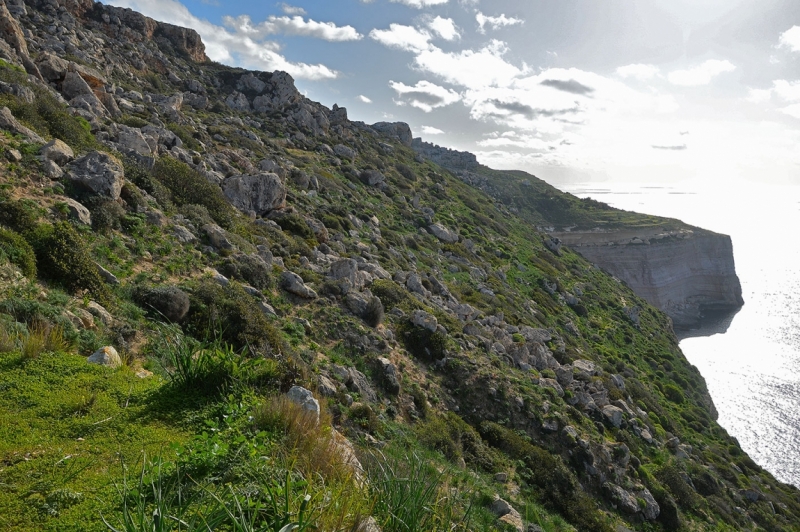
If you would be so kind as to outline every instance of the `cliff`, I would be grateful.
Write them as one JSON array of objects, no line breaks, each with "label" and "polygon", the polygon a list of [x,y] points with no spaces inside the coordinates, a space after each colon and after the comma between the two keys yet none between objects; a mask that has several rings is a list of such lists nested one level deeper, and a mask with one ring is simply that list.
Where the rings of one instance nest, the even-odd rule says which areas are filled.
[{"label": "cliff", "polygon": [[735,270],[731,240],[728,236],[700,230],[687,230],[654,233],[650,231],[620,230],[611,232],[553,232],[552,235],[616,277],[624,281],[640,296],[669,315],[678,329],[696,327],[705,315],[735,310],[743,304],[741,286]]},{"label": "cliff", "polygon": [[524,218],[627,284],[640,296],[669,315],[678,329],[687,329],[699,326],[704,315],[734,311],[743,305],[740,282],[736,274],[730,237],[694,227],[677,220],[619,210],[591,199],[581,199],[557,189],[532,175],[519,171],[496,171],[479,165],[472,154],[448,149],[416,140],[412,145],[419,155],[445,166],[463,181],[484,191]]}]

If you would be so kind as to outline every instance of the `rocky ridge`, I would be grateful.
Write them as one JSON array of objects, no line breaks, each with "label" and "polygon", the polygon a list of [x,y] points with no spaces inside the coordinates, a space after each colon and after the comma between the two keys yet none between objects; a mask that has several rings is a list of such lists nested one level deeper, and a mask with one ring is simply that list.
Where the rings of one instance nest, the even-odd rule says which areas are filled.
[{"label": "rocky ridge", "polygon": [[[44,314],[76,338],[111,340],[126,361],[146,356],[140,345],[156,342],[158,327],[143,316],[171,322],[199,341],[211,334],[208,323],[225,316],[224,340],[249,358],[282,364],[281,384],[258,392],[292,391],[307,409],[322,397],[338,429],[353,440],[389,449],[398,434],[413,433],[413,443],[437,451],[444,462],[495,479],[480,492],[490,497],[481,508],[517,531],[534,525],[512,505],[538,504],[580,529],[611,530],[616,527],[650,530],[765,528],[775,530],[796,526],[800,510],[796,490],[782,485],[752,462],[715,421],[716,414],[702,378],[680,353],[668,319],[645,301],[517,215],[518,208],[493,201],[482,192],[481,175],[467,170],[457,178],[412,151],[411,130],[403,123],[367,125],[349,120],[343,107],[329,109],[300,95],[287,73],[250,72],[207,62],[196,33],[155,22],[131,11],[86,1],[7,2],[2,25],[3,128],[17,137],[5,140],[1,223],[34,249],[40,278],[31,282]],[[8,287],[0,313],[16,327],[34,327],[30,300]],[[3,286],[25,285],[5,254],[9,272]],[[59,271],[58,254],[86,250]],[[89,355],[100,347],[82,339],[77,345]],[[445,161],[447,152],[435,146],[426,152]],[[467,169],[474,157],[458,156]]]}]

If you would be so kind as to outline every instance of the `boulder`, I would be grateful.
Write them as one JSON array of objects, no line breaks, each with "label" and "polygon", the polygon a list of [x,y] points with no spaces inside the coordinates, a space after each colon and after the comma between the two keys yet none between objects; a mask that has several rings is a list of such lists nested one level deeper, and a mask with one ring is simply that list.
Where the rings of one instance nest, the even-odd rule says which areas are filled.
[{"label": "boulder", "polygon": [[148,143],[140,129],[131,127],[124,125],[117,125],[117,143],[123,149],[132,151],[143,156],[150,157],[154,154],[152,148]]},{"label": "boulder", "polygon": [[427,330],[431,332],[435,332],[437,330],[438,324],[436,317],[422,310],[415,310],[411,317],[411,321],[413,325],[420,327]]},{"label": "boulder", "polygon": [[85,225],[91,225],[91,215],[88,209],[80,203],[73,199],[69,198],[64,198],[63,203],[67,204],[68,214],[69,218],[77,221]]},{"label": "boulder", "polygon": [[277,174],[265,172],[253,175],[238,175],[227,178],[222,185],[223,192],[228,199],[235,207],[244,212],[254,212],[258,215],[262,215],[270,211],[284,207],[286,198],[286,187]]},{"label": "boulder", "polygon": [[603,486],[609,494],[611,501],[621,510],[625,513],[634,514],[640,511],[638,502],[635,496],[618,485],[611,483],[607,483]]},{"label": "boulder", "polygon": [[56,138],[44,145],[40,150],[40,154],[44,160],[48,160],[52,161],[58,165],[63,166],[73,160],[75,156],[72,148],[62,141]]},{"label": "boulder", "polygon": [[43,144],[45,142],[43,138],[33,131],[20,123],[13,115],[7,106],[0,108],[0,129],[8,131],[14,134],[18,134],[27,138],[31,142]]},{"label": "boulder", "polygon": [[378,401],[377,395],[371,386],[366,376],[359,371],[353,368],[348,368],[348,378],[346,382],[347,387],[352,391],[360,394],[363,400],[374,403]]},{"label": "boulder", "polygon": [[342,158],[350,160],[354,160],[357,156],[357,152],[353,149],[346,146],[342,144],[338,144],[333,147],[334,153],[338,156]]},{"label": "boulder", "polygon": [[459,238],[457,233],[449,229],[438,223],[434,223],[428,227],[432,234],[437,238],[442,241],[446,243],[454,243],[458,242]]},{"label": "boulder", "polygon": [[61,84],[61,93],[66,100],[71,100],[76,97],[82,95],[94,94],[88,83],[76,72],[71,72],[66,72],[66,73]]},{"label": "boulder", "polygon": [[603,407],[602,412],[605,417],[611,425],[619,429],[623,420],[623,410],[615,406],[611,405],[607,405]]},{"label": "boulder", "polygon": [[37,63],[37,66],[43,78],[49,82],[59,82],[64,78],[69,66],[69,62],[55,55],[48,52],[44,52],[40,56]]},{"label": "boulder", "polygon": [[314,299],[318,297],[316,292],[305,284],[299,275],[290,271],[284,271],[281,275],[281,279],[280,284],[282,288],[288,292],[303,298]]},{"label": "boulder", "polygon": [[112,368],[116,368],[122,366],[122,360],[114,347],[110,346],[106,346],[99,349],[87,358],[87,362]]},{"label": "boulder", "polygon": [[396,366],[388,359],[384,357],[378,357],[377,362],[378,367],[384,389],[389,393],[395,395],[400,392],[400,384],[399,373]]},{"label": "boulder", "polygon": [[202,227],[202,229],[207,236],[211,245],[220,250],[232,251],[236,249],[233,243],[229,240],[229,236],[227,232],[219,226],[215,224],[207,224]]},{"label": "boulder", "polygon": [[113,285],[119,285],[120,283],[119,279],[111,272],[106,269],[102,266],[96,263],[97,270],[101,278],[107,283]]},{"label": "boulder", "polygon": [[240,92],[234,91],[225,99],[225,104],[234,111],[247,112],[251,110],[250,104],[246,96]]},{"label": "boulder", "polygon": [[105,326],[109,327],[113,325],[115,320],[111,314],[102,306],[94,301],[90,301],[87,306],[87,310],[95,317],[99,319]]},{"label": "boulder", "polygon": [[364,185],[376,187],[385,182],[385,177],[380,171],[376,170],[364,170],[359,174],[359,178]]},{"label": "boulder", "polygon": [[314,397],[312,392],[305,388],[298,386],[293,386],[287,393],[287,397],[293,402],[301,406],[303,410],[310,412],[314,417],[316,423],[319,423],[320,407],[319,402]]},{"label": "boulder", "polygon": [[521,516],[517,510],[513,508],[510,503],[498,497],[497,496],[491,504],[490,509],[494,514],[498,516],[498,520],[504,524],[512,527],[519,532],[525,532],[523,521]]},{"label": "boulder", "polygon": [[74,183],[90,191],[94,194],[114,201],[119,199],[124,180],[124,170],[122,164],[115,158],[108,154],[94,151],[74,161],[70,166],[67,177]]},{"label": "boulder", "polygon": [[399,140],[405,146],[411,146],[413,137],[412,132],[408,124],[403,122],[396,122],[392,123],[388,122],[378,122],[371,126],[373,129],[391,138]]},{"label": "boulder", "polygon": [[323,375],[319,375],[317,389],[319,394],[325,397],[335,397],[338,391],[338,388],[334,382],[329,378]]}]

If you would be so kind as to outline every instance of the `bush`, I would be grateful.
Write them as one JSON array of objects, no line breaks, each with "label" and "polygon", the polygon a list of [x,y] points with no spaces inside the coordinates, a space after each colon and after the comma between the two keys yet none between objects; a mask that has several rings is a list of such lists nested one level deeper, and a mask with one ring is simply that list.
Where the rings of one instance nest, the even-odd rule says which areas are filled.
[{"label": "bush", "polygon": [[190,303],[189,296],[182,290],[176,286],[168,286],[148,287],[144,286],[136,289],[133,295],[134,300],[141,306],[156,313],[158,318],[162,318],[170,322],[181,322],[186,316],[190,307]]},{"label": "bush", "polygon": [[38,223],[38,215],[33,207],[22,201],[5,198],[0,200],[0,225],[3,225],[21,234],[34,229]]},{"label": "bush", "polygon": [[667,384],[663,389],[664,396],[668,399],[673,402],[679,404],[683,403],[685,399],[684,395],[680,388],[679,388],[673,384]]},{"label": "bush", "polygon": [[218,335],[237,349],[248,347],[253,351],[268,354],[281,352],[284,348],[284,342],[279,332],[274,328],[258,306],[254,298],[234,282],[224,287],[211,280],[204,280],[190,295],[191,307],[186,320],[186,328],[197,338],[212,338]]},{"label": "bush", "polygon": [[227,200],[219,187],[211,183],[198,172],[184,163],[170,157],[161,157],[156,162],[152,172],[157,181],[169,190],[172,202],[179,206],[193,204],[204,206],[217,223],[228,230],[233,226],[237,216],[235,210]]},{"label": "bush", "polygon": [[241,254],[237,254],[227,258],[220,269],[221,273],[230,278],[243,281],[260,290],[269,290],[275,286],[275,282],[271,275],[271,267],[263,260],[257,256]]},{"label": "bush", "polygon": [[29,240],[35,252],[40,274],[46,279],[59,283],[68,291],[74,293],[85,290],[102,303],[107,303],[110,299],[110,293],[99,274],[97,266],[92,259],[88,248],[76,230],[67,222],[59,222],[52,225],[42,224],[36,230],[29,234]]},{"label": "bush", "polygon": [[406,290],[398,284],[391,280],[379,279],[374,281],[370,287],[371,292],[381,300],[383,304],[389,307],[394,307],[409,299],[409,296]]},{"label": "bush", "polygon": [[95,200],[85,202],[91,213],[92,227],[95,232],[107,232],[111,230],[120,229],[122,219],[126,214],[124,208],[118,203],[113,201]]},{"label": "bush", "polygon": [[302,217],[295,214],[291,214],[279,218],[275,220],[283,230],[300,237],[304,239],[314,239],[314,233]]},{"label": "bush", "polygon": [[409,320],[405,320],[397,326],[398,337],[404,344],[407,350],[414,356],[423,360],[432,361],[440,360],[446,356],[447,336],[439,331],[430,331],[421,327],[414,326]]},{"label": "bush", "polygon": [[384,316],[384,308],[381,301],[378,297],[373,296],[368,303],[365,313],[362,317],[366,323],[372,327],[376,327],[383,322]]},{"label": "bush", "polygon": [[18,267],[23,274],[30,279],[34,279],[37,273],[35,253],[30,245],[24,238],[14,231],[4,229],[0,226],[0,261],[4,258]]}]

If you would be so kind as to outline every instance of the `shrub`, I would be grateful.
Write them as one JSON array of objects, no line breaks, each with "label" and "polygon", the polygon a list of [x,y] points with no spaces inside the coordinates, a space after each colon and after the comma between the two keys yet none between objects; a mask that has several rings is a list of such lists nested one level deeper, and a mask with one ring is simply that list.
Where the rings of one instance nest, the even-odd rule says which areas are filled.
[{"label": "shrub", "polygon": [[381,301],[378,297],[373,296],[368,303],[365,313],[362,317],[366,323],[372,327],[376,327],[383,322],[384,316],[384,308]]},{"label": "shrub", "polygon": [[664,396],[671,401],[675,403],[680,404],[684,402],[685,398],[682,390],[673,384],[667,384],[663,389]]},{"label": "shrub", "polygon": [[38,215],[33,207],[28,205],[23,201],[0,198],[0,225],[3,225],[21,234],[34,229],[38,223]]},{"label": "shrub", "polygon": [[380,298],[384,305],[391,307],[397,306],[409,299],[409,296],[407,291],[397,283],[391,280],[379,279],[374,281],[370,287],[373,294]]},{"label": "shrub", "polygon": [[[126,180],[131,182],[155,198],[162,208],[167,209],[172,205],[170,191],[150,173],[150,171],[143,167],[140,163],[129,157],[123,158],[123,167]],[[128,201],[127,197],[123,196],[124,201]],[[122,192],[125,195],[125,186]]]},{"label": "shrub", "polygon": [[304,239],[310,239],[314,238],[314,233],[302,217],[295,214],[291,214],[274,220],[280,225],[283,230],[298,236]]},{"label": "shrub", "polygon": [[172,202],[179,206],[193,204],[204,206],[219,225],[225,228],[231,228],[236,218],[236,211],[227,200],[219,187],[211,183],[198,172],[184,163],[170,157],[161,157],[156,162],[152,172],[157,181],[169,190]]},{"label": "shrub", "polygon": [[156,313],[158,317],[171,322],[181,322],[186,316],[190,307],[190,303],[189,296],[182,290],[176,286],[166,286],[150,287],[144,286],[136,289],[133,294],[133,298],[139,305]]},{"label": "shrub", "polygon": [[414,326],[409,320],[405,320],[397,326],[398,337],[404,344],[407,350],[414,356],[423,360],[434,361],[444,358],[446,355],[447,335],[438,331],[430,331],[421,327]]},{"label": "shrub", "polygon": [[125,211],[121,205],[114,201],[100,201],[94,200],[85,202],[91,213],[92,227],[95,232],[107,232],[121,227],[121,219],[126,215]]},{"label": "shrub", "polygon": [[35,253],[30,245],[22,236],[13,231],[4,229],[0,226],[0,261],[4,258],[18,267],[23,274],[30,279],[35,278],[37,270]]},{"label": "shrub", "polygon": [[56,282],[62,285],[69,291],[74,293],[82,290],[86,290],[101,302],[108,302],[110,298],[110,293],[99,274],[97,266],[92,259],[88,248],[76,230],[68,222],[58,222],[52,225],[43,224],[30,234],[29,240],[35,252],[40,274],[45,278]]},{"label": "shrub", "polygon": [[172,382],[178,386],[208,394],[220,393],[239,376],[241,366],[239,362],[243,358],[231,346],[220,341],[202,342],[182,334],[176,329],[164,331],[154,347],[156,356]]},{"label": "shrub", "polygon": [[275,286],[275,282],[271,274],[271,267],[263,260],[257,256],[241,254],[236,254],[225,259],[224,263],[220,269],[221,273],[230,278],[240,280],[245,282],[260,290],[269,290]]},{"label": "shrub", "polygon": [[348,418],[361,428],[369,432],[374,432],[378,426],[378,420],[377,416],[373,410],[369,405],[362,403],[354,403],[350,408]]},{"label": "shrub", "polygon": [[258,306],[254,298],[234,282],[224,287],[211,280],[204,280],[190,295],[191,307],[186,320],[186,328],[197,338],[210,338],[220,335],[223,340],[231,344],[237,349],[248,347],[253,351],[267,353],[280,353],[284,348],[284,342],[279,332],[274,328]]}]

